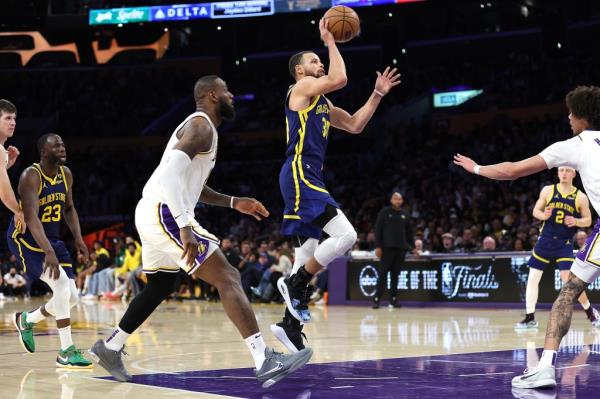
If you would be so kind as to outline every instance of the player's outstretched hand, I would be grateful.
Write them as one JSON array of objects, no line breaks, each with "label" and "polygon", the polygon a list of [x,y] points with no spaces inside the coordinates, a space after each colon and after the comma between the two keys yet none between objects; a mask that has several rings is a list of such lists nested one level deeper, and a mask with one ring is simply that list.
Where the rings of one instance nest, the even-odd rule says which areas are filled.
[{"label": "player's outstretched hand", "polygon": [[378,71],[376,72],[377,78],[375,85],[375,90],[382,94],[382,95],[386,95],[391,89],[401,83],[400,74],[396,68],[391,69],[388,65],[382,74]]},{"label": "player's outstretched hand", "polygon": [[319,22],[319,29],[321,38],[325,45],[328,45],[335,42],[333,35],[329,30],[328,27],[328,20],[324,18],[321,18]]},{"label": "player's outstretched hand", "polygon": [[474,173],[474,169],[477,164],[471,159],[467,157],[460,154],[455,154],[454,159],[454,164],[458,165],[464,168],[467,172],[472,173]]},{"label": "player's outstretched hand", "polygon": [[57,280],[60,275],[59,262],[54,251],[52,251],[45,254],[45,257],[43,265],[43,273],[47,273],[52,280]]},{"label": "player's outstretched hand", "polygon": [[180,229],[181,240],[183,244],[184,250],[182,254],[181,259],[185,259],[187,265],[191,267],[193,266],[198,255],[199,251],[198,246],[198,242],[192,231],[192,227],[185,227]]},{"label": "player's outstretched hand", "polygon": [[82,255],[83,263],[87,264],[89,260],[89,251],[86,244],[85,243],[82,239],[79,239],[75,241],[75,246],[78,253]]},{"label": "player's outstretched hand", "polygon": [[17,147],[11,146],[10,145],[7,149],[8,157],[8,163],[7,168],[9,168],[13,166],[20,153]]},{"label": "player's outstretched hand", "polygon": [[257,220],[259,221],[269,216],[269,212],[267,210],[261,202],[253,198],[243,198],[235,198],[233,208],[242,213],[253,216]]}]

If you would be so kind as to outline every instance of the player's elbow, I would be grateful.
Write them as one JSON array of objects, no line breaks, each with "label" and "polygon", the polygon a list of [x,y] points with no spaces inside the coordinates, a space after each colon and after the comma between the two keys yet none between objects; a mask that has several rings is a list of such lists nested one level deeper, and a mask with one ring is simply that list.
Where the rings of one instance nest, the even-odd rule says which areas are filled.
[{"label": "player's elbow", "polygon": [[331,79],[331,83],[334,89],[338,90],[346,86],[348,80],[346,75],[344,74],[339,75],[341,76],[332,77]]}]

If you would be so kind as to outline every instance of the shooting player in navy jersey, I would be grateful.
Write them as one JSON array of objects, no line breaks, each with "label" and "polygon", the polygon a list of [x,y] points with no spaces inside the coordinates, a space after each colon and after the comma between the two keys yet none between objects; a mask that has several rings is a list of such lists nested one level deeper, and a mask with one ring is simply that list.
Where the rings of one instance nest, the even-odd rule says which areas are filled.
[{"label": "shooting player in navy jersey", "polygon": [[[288,89],[285,102],[286,130],[286,159],[280,171],[279,182],[285,205],[281,233],[292,237],[296,247],[294,266],[290,277],[278,279],[278,288],[286,302],[287,308],[283,321],[271,326],[272,332],[292,353],[304,348],[302,337],[302,324],[310,321],[308,303],[313,287],[308,284],[313,276],[337,257],[346,253],[356,241],[357,235],[352,225],[340,209],[339,205],[331,196],[325,187],[322,170],[331,126],[353,134],[360,134],[375,112],[383,96],[400,83],[400,76],[395,69],[386,68],[383,73],[378,72],[374,89],[366,103],[352,115],[340,108],[334,106],[325,94],[341,89],[346,85],[347,80],[344,61],[327,26],[327,21],[322,19],[319,24],[321,38],[328,48],[330,65],[327,74],[322,62],[314,52],[304,51],[293,55],[289,62],[289,70],[296,83]],[[319,244],[322,232],[330,236]]]}]

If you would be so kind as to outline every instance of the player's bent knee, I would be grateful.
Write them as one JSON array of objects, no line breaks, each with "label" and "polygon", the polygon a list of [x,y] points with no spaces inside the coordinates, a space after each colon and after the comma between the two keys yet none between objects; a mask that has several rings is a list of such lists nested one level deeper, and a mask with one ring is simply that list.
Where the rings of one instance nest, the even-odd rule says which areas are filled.
[{"label": "player's bent knee", "polygon": [[336,254],[339,256],[344,255],[347,251],[351,249],[354,244],[357,240],[357,232],[353,229],[347,231],[342,235],[338,238],[338,242],[336,246]]}]

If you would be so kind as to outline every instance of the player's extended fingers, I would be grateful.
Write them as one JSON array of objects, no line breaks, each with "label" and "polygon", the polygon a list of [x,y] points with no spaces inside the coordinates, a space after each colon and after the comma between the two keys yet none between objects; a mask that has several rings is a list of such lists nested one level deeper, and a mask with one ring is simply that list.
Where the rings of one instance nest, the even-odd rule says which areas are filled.
[{"label": "player's extended fingers", "polygon": [[198,255],[198,245],[191,245],[190,251],[188,254],[187,263],[189,266],[193,266]]},{"label": "player's extended fingers", "polygon": [[264,217],[268,217],[270,214],[269,212],[260,201],[257,204],[257,211],[260,215]]},{"label": "player's extended fingers", "polygon": [[382,76],[381,72],[377,71],[376,70],[376,74],[378,78]]},{"label": "player's extended fingers", "polygon": [[383,73],[383,76],[386,77],[388,76],[388,71],[389,73],[390,68],[391,67],[387,66]]}]

